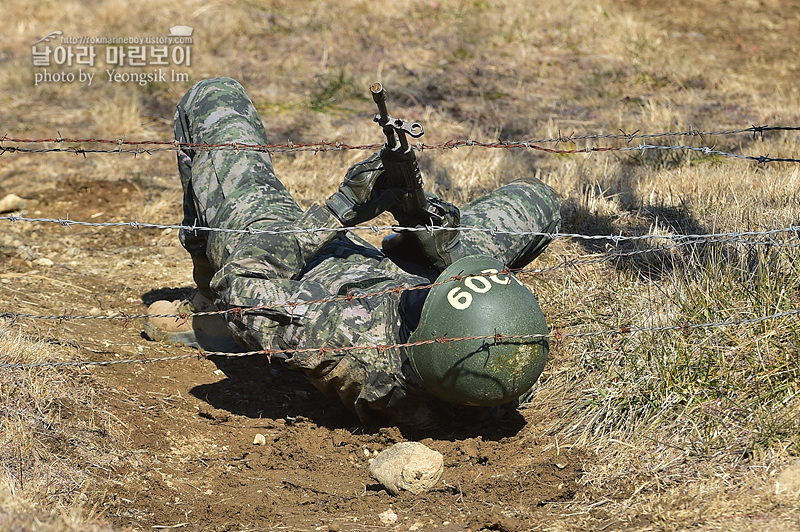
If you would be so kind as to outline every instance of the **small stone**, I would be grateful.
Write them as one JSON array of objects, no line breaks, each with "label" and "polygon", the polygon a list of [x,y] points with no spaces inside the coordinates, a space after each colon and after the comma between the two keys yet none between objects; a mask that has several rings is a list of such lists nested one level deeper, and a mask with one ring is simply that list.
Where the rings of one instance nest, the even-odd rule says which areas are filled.
[{"label": "small stone", "polygon": [[266,445],[266,439],[264,435],[259,433],[255,435],[253,443],[255,445]]},{"label": "small stone", "polygon": [[20,197],[15,194],[8,194],[1,199],[0,200],[0,213],[15,211],[24,209],[28,201]]},{"label": "small stone", "polygon": [[406,490],[416,494],[428,491],[440,480],[443,472],[443,455],[417,442],[401,442],[380,453],[372,462],[369,467],[369,472],[372,477],[385,487],[389,493],[396,495],[402,490]]},{"label": "small stone", "polygon": [[386,525],[390,525],[397,522],[398,516],[391,507],[384,512],[380,513],[378,516],[381,522]]},{"label": "small stone", "polygon": [[41,258],[36,259],[33,263],[39,266],[46,267],[51,267],[55,264],[54,263],[51,259],[45,257],[41,257]]}]

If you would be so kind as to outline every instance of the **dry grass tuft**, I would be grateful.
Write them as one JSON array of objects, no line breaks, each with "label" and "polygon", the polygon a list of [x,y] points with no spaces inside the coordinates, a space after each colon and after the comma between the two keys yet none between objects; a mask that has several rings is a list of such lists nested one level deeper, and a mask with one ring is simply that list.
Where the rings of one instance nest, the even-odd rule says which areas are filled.
[{"label": "dry grass tuft", "polygon": [[[98,529],[91,511],[85,512],[96,502],[90,502],[85,490],[91,485],[92,471],[86,468],[87,462],[100,469],[115,459],[104,452],[109,433],[117,432],[111,415],[103,409],[90,376],[81,370],[45,368],[3,370],[0,376],[0,446],[3,450],[0,462],[0,530],[34,529],[34,523],[42,523],[42,530],[69,530]],[[0,331],[0,363],[18,363],[31,364],[74,356],[67,347],[59,346],[57,341],[33,341],[7,328]]]}]

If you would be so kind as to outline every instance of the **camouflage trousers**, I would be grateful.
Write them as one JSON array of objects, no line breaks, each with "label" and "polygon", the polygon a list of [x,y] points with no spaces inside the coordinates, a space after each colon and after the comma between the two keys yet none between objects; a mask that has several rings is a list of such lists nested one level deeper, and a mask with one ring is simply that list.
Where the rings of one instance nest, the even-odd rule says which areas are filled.
[{"label": "camouflage trousers", "polygon": [[[256,221],[273,220],[294,221],[303,211],[274,173],[270,154],[266,152],[219,150],[206,151],[183,149],[178,152],[178,165],[183,188],[183,225],[233,229],[246,229]],[[268,140],[263,124],[254,106],[239,83],[231,78],[217,78],[198,82],[179,102],[175,118],[175,139],[180,142],[204,144],[238,143],[247,144],[267,144]],[[475,200],[461,207],[461,226],[490,229],[501,229],[506,232],[532,232],[555,233],[560,226],[560,199],[551,188],[534,178],[523,178]],[[549,239],[541,236],[498,234],[467,230],[460,236],[466,255],[485,253],[499,258],[511,267],[521,267],[533,260],[549,244]],[[217,270],[243,235],[237,234],[182,230],[180,236],[182,245],[193,255],[207,256]],[[304,265],[297,261],[298,270]]]},{"label": "camouflage trousers", "polygon": [[[415,273],[402,269],[379,250],[351,233],[304,231],[316,227],[339,227],[328,210],[315,204],[304,212],[274,173],[271,157],[266,151],[202,150],[184,146],[177,154],[183,192],[184,226],[219,229],[215,231],[185,229],[180,232],[181,243],[191,255],[207,257],[217,272],[211,284],[221,309],[272,305],[267,309],[231,317],[228,325],[239,340],[257,349],[280,348],[285,365],[301,372],[323,392],[336,394],[366,419],[373,411],[407,411],[418,398],[404,347],[381,350],[368,347],[336,350],[341,347],[398,344],[401,317],[398,308],[401,290],[435,281],[437,273]],[[490,254],[515,269],[526,265],[545,249],[550,239],[530,232],[554,233],[560,226],[559,198],[551,188],[533,177],[516,180],[461,207],[461,226],[483,228],[490,231],[464,231],[460,237],[465,254]],[[175,122],[175,138],[179,142],[201,144],[268,144],[266,132],[254,106],[239,83],[227,77],[200,81],[179,101]],[[345,302],[329,296],[363,294],[363,298]]]}]

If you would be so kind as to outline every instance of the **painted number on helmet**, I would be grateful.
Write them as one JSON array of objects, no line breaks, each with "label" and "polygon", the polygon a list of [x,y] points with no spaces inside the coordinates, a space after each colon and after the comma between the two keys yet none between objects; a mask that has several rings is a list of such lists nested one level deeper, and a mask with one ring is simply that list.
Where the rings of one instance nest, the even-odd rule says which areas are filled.
[{"label": "painted number on helmet", "polygon": [[498,269],[485,269],[481,273],[492,275],[486,276],[471,276],[466,278],[463,283],[464,289],[460,285],[450,290],[447,295],[448,301],[452,307],[458,310],[465,310],[473,303],[473,296],[472,292],[480,294],[486,293],[492,288],[493,284],[508,285],[513,280],[522,285],[517,279],[511,276],[506,276],[500,277]]}]

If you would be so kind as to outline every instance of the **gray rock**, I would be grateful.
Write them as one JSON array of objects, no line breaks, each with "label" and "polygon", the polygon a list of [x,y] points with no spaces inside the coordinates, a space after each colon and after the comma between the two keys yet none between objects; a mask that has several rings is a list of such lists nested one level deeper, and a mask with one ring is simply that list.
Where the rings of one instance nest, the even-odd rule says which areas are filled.
[{"label": "gray rock", "polygon": [[416,494],[424,492],[432,488],[441,478],[443,471],[443,455],[417,442],[401,442],[380,453],[372,462],[369,468],[369,472],[372,477],[384,486],[389,493],[396,495],[402,490],[406,490]]}]

